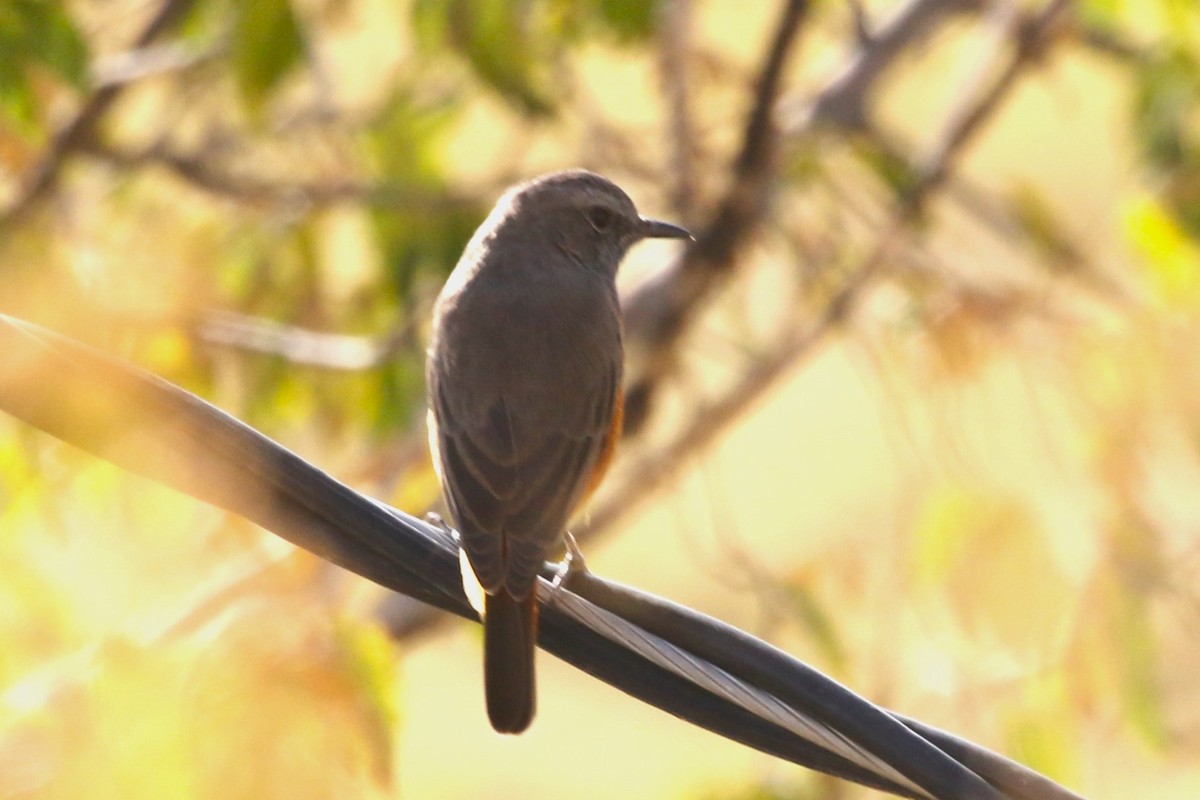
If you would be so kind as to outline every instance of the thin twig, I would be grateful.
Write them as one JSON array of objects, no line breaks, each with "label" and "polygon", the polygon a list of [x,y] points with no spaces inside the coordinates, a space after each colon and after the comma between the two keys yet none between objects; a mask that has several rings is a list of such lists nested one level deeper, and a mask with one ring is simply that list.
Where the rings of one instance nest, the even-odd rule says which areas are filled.
[{"label": "thin twig", "polygon": [[[93,92],[71,120],[55,135],[47,151],[26,177],[15,199],[0,216],[0,227],[16,222],[55,187],[64,165],[70,154],[92,139],[97,124],[129,84],[124,82],[102,84]],[[169,31],[187,15],[196,0],[166,0],[133,43],[132,50],[143,50]]]},{"label": "thin twig", "polygon": [[828,302],[821,317],[809,327],[791,332],[767,356],[757,361],[719,401],[698,411],[691,422],[668,443],[621,473],[621,482],[594,510],[585,526],[575,532],[581,542],[618,523],[674,475],[689,456],[704,449],[801,358],[813,352],[852,312],[859,299],[904,240],[904,234],[935,191],[943,185],[956,158],[1013,89],[1016,79],[1041,56],[1070,0],[1052,0],[1040,12],[1025,19],[1017,28],[1017,48],[995,81],[959,109],[936,140],[917,180],[898,201],[892,218],[867,255],[856,266]]},{"label": "thin twig", "polygon": [[294,364],[338,371],[359,371],[378,367],[395,357],[396,353],[415,344],[415,330],[412,324],[400,324],[380,336],[357,336],[316,331],[232,312],[208,314],[197,327],[196,336],[207,345],[224,347],[280,357]]},{"label": "thin twig", "polygon": [[788,139],[796,139],[819,127],[832,127],[850,130],[869,129],[868,111],[871,94],[878,81],[902,54],[906,53],[953,17],[963,13],[982,10],[985,4],[982,0],[911,0],[867,37],[858,39],[857,46],[839,75],[827,85],[815,98],[789,101],[784,112],[783,136]]},{"label": "thin twig", "polygon": [[692,0],[668,0],[659,7],[659,72],[667,109],[667,140],[670,154],[668,181],[670,188],[670,207],[684,226],[694,225],[697,197],[696,154],[696,139],[690,104],[690,95],[688,82],[691,41]]},{"label": "thin twig", "polygon": [[245,170],[223,170],[203,155],[178,152],[161,143],[138,151],[92,142],[79,146],[90,155],[126,169],[155,165],[166,168],[178,177],[199,188],[231,200],[252,205],[271,206],[287,203],[317,208],[350,203],[382,208],[418,210],[430,212],[480,208],[482,203],[474,198],[446,192],[433,192],[407,185],[387,185],[353,179],[305,180],[290,179],[282,180],[253,174]]},{"label": "thin twig", "polygon": [[773,116],[786,64],[808,8],[806,0],[790,0],[785,5],[760,70],[740,148],[732,166],[731,183],[712,218],[680,259],[628,297],[623,304],[626,330],[642,351],[644,371],[629,382],[626,394],[626,430],[630,435],[641,429],[660,376],[674,357],[676,344],[700,305],[731,272],[737,255],[765,215],[767,196],[778,137]]},{"label": "thin twig", "polygon": [[124,51],[97,61],[93,66],[93,79],[96,86],[101,88],[114,87],[168,74],[173,74],[187,70],[216,58],[220,52],[215,50],[201,51],[175,43],[166,43],[139,49]]},{"label": "thin twig", "polygon": [[[940,160],[954,158],[978,131],[980,120],[993,113],[1015,84],[1013,78],[1029,67],[1039,52],[1019,46],[997,80],[976,97],[966,98],[963,107],[934,140],[922,174],[900,199],[868,253],[849,271],[834,294],[827,301],[822,315],[807,326],[788,330],[768,353],[754,362],[719,400],[697,411],[691,421],[675,434],[671,441],[615,473],[600,501],[593,507],[587,520],[573,531],[581,542],[593,539],[626,518],[674,476],[689,457],[705,449],[802,358],[810,354],[832,334],[853,311],[862,295],[904,242],[908,230],[929,198],[946,186],[950,171]],[[379,610],[393,636],[405,637],[428,630],[439,618],[427,609],[400,598],[390,598]],[[1059,20],[1063,0],[1054,0],[1047,9],[1020,26],[1023,35],[1043,47],[1049,43],[1043,32]]]},{"label": "thin twig", "polygon": [[[634,436],[646,422],[660,384],[673,370],[682,333],[698,310],[733,267],[737,255],[765,214],[769,171],[765,168],[776,146],[772,122],[780,72],[804,11],[803,4],[792,3],[788,6],[776,32],[755,91],[755,101],[734,172],[735,177],[711,223],[684,256],[635,289],[623,301],[628,339],[637,359],[638,372],[628,380],[626,400],[626,433]],[[834,125],[846,128],[866,128],[866,108],[870,93],[884,72],[939,25],[961,13],[981,10],[985,0],[912,0],[864,40],[860,39],[844,70],[815,98],[804,103],[783,126],[783,140],[789,144],[819,125]]]},{"label": "thin twig", "polygon": [[1072,0],[1051,0],[1036,14],[1024,17],[1018,22],[1015,37],[1016,52],[988,89],[974,103],[961,105],[945,135],[926,158],[916,185],[912,189],[914,211],[919,211],[924,196],[942,181],[964,147],[1007,96],[1013,85],[1028,67],[1043,56],[1052,37],[1061,30],[1067,11],[1072,7]]}]

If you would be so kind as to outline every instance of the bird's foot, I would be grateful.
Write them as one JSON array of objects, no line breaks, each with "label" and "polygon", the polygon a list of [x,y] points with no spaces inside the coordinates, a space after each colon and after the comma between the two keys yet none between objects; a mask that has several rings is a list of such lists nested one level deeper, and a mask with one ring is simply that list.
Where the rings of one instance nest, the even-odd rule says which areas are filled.
[{"label": "bird's foot", "polygon": [[563,588],[567,586],[570,581],[589,573],[582,553],[574,536],[568,531],[564,536],[566,547],[566,553],[557,570],[551,584],[551,598]]},{"label": "bird's foot", "polygon": [[457,542],[459,538],[458,532],[448,524],[440,514],[436,512],[430,511],[424,515],[424,521],[428,524],[438,529],[452,538]]}]

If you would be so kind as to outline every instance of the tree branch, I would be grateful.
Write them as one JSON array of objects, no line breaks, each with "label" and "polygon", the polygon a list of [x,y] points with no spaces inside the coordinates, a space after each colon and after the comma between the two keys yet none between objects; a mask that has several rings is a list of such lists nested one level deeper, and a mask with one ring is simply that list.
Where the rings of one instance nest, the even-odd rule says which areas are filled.
[{"label": "tree branch", "polygon": [[[823,313],[814,321],[785,330],[771,349],[746,368],[737,382],[716,401],[697,409],[691,419],[664,445],[615,471],[585,522],[572,530],[580,542],[590,541],[624,520],[672,479],[689,457],[703,451],[800,360],[815,351],[852,313],[860,299],[906,239],[907,232],[933,194],[947,187],[953,161],[1013,87],[1015,78],[1030,67],[1050,40],[1045,34],[1059,22],[1066,3],[1054,0],[1041,13],[1024,19],[1016,28],[1036,48],[1018,46],[993,83],[975,95],[965,96],[933,143],[907,193],[898,198],[886,224],[868,251],[849,271],[826,302]],[[426,631],[439,617],[401,597],[388,597],[380,611],[393,635],[402,638]]]},{"label": "tree branch", "polygon": [[859,38],[857,47],[840,74],[834,79],[811,101],[789,101],[785,106],[800,108],[792,110],[785,107],[783,132],[786,139],[795,139],[823,126],[852,130],[869,129],[868,111],[871,94],[878,81],[900,56],[928,37],[939,26],[944,24],[952,17],[963,13],[980,11],[985,5],[984,0],[910,0],[866,39]]},{"label": "tree branch", "polygon": [[[795,2],[786,8],[756,84],[755,101],[743,138],[743,145],[733,168],[734,179],[711,222],[699,234],[697,243],[677,260],[623,298],[628,341],[638,370],[626,383],[626,433],[635,436],[648,417],[660,383],[673,372],[679,340],[702,304],[733,269],[737,255],[765,216],[770,171],[767,167],[778,137],[770,122],[777,96],[780,71],[804,10]],[[790,143],[820,125],[860,128],[866,125],[866,105],[874,85],[899,56],[955,15],[983,8],[984,0],[912,0],[866,39],[860,39],[845,69],[828,86],[784,125],[783,136]]]},{"label": "tree branch", "polygon": [[399,350],[414,346],[416,333],[411,321],[400,324],[380,336],[359,336],[322,332],[230,312],[207,314],[196,328],[196,336],[206,345],[232,348],[283,358],[294,364],[340,371],[359,371],[379,367],[395,356]]},{"label": "tree branch", "polygon": [[973,97],[966,98],[939,135],[910,190],[899,199],[889,222],[866,256],[850,272],[836,293],[828,301],[822,316],[808,327],[790,331],[768,355],[756,361],[719,401],[696,411],[692,421],[669,443],[620,473],[620,483],[593,511],[586,525],[574,533],[582,542],[617,523],[664,485],[691,456],[711,443],[798,360],[814,351],[852,312],[855,305],[904,240],[905,233],[932,195],[944,184],[955,159],[1012,90],[1018,77],[1042,56],[1071,0],[1051,0],[1039,13],[1023,18],[1017,26],[1015,51],[993,83]]},{"label": "tree branch", "polygon": [[696,207],[697,182],[696,177],[696,139],[690,105],[690,96],[688,83],[692,5],[691,0],[668,0],[660,5],[658,30],[660,43],[658,50],[659,73],[667,108],[667,140],[670,151],[668,173],[670,206],[684,226],[692,225]]},{"label": "tree branch", "polygon": [[623,303],[626,331],[644,359],[642,372],[626,384],[625,421],[627,434],[637,434],[644,422],[660,377],[674,357],[675,345],[687,327],[694,310],[725,279],[735,265],[735,255],[764,217],[777,136],[772,117],[781,86],[783,72],[808,7],[806,0],[790,0],[785,5],[760,70],[740,148],[731,168],[732,181],[710,222],[698,232],[695,243],[684,252],[683,256],[628,297]]},{"label": "tree branch", "polygon": [[[105,83],[93,92],[74,116],[54,137],[48,149],[23,182],[22,186],[15,199],[0,216],[0,228],[17,222],[39,201],[54,189],[69,156],[93,138],[97,124],[129,84],[125,83]],[[185,17],[196,0],[165,0],[135,41],[132,49],[139,50],[146,48],[168,32]]]},{"label": "tree branch", "polygon": [[941,183],[961,151],[1008,95],[1016,81],[1030,65],[1041,59],[1053,37],[1064,30],[1063,24],[1072,5],[1072,0],[1051,0],[1036,14],[1024,15],[1018,18],[1013,38],[1015,52],[988,88],[979,94],[974,102],[964,103],[957,108],[945,133],[926,158],[915,186],[910,189],[909,205],[914,213],[919,213],[925,197]]},{"label": "tree branch", "polygon": [[202,154],[181,153],[162,143],[140,150],[129,150],[93,142],[79,144],[78,149],[114,165],[128,169],[155,165],[163,167],[184,181],[213,194],[243,203],[268,207],[284,203],[299,203],[315,208],[351,203],[401,210],[444,211],[478,208],[480,204],[475,198],[449,193],[439,193],[404,185],[376,184],[353,179],[315,180],[282,180],[251,174],[244,170],[235,172],[220,168]]}]

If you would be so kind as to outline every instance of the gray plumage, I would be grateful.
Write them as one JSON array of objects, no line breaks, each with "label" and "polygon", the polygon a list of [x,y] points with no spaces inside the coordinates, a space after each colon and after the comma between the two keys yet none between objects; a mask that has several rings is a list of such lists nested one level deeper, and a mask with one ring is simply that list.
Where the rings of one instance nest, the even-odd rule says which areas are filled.
[{"label": "gray plumage", "polygon": [[[427,370],[431,444],[446,499],[471,568],[488,596],[488,616],[496,596],[525,605],[525,619],[536,619],[531,594],[541,564],[557,550],[567,522],[595,482],[618,432],[622,366],[621,324],[615,278],[621,258],[633,243],[647,236],[687,236],[680,228],[640,217],[628,196],[612,182],[587,171],[567,171],[544,176],[507,191],[471,240],[437,300]],[[510,669],[494,662],[529,658],[521,680],[529,683],[527,714],[510,708],[498,728],[524,728],[532,714],[532,653],[535,622],[529,621],[518,647],[494,650],[500,643],[485,643],[485,671]],[[489,710],[504,680],[488,674]],[[485,640],[494,635],[485,618]]]}]

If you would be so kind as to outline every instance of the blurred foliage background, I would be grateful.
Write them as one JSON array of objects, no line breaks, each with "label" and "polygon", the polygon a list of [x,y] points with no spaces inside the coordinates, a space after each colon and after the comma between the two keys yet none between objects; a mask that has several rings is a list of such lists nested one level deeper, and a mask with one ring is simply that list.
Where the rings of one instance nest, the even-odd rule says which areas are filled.
[{"label": "blurred foliage background", "polygon": [[[603,0],[0,0],[0,308],[121,355],[204,396],[353,484],[416,514],[439,503],[423,434],[423,351],[429,305],[468,237],[504,186],[550,169],[585,165],[621,182],[645,212],[690,225],[701,241],[687,255],[661,242],[638,247],[623,270],[635,418],[613,475],[580,529],[593,570],[705,610],[777,643],[875,701],[1003,751],[1092,798],[1179,797],[1200,794],[1200,100],[1200,11],[1191,0],[898,0],[801,2],[791,23],[775,3]],[[438,618],[233,519],[0,418],[0,797],[865,797],[870,795],[691,729],[543,656],[539,720],[515,741],[493,736],[484,719],[476,627]],[[784,54],[778,88],[763,87],[771,53]]]}]

